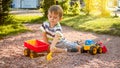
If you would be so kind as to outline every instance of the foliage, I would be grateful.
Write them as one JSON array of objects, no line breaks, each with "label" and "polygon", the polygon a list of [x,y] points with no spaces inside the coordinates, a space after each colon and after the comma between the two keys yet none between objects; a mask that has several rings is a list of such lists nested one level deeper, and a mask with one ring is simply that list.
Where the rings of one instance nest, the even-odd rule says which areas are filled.
[{"label": "foliage", "polygon": [[97,15],[95,16],[99,15],[103,17],[109,17],[111,13],[109,9],[108,11],[108,5],[107,7],[108,1],[109,0],[103,0],[105,1],[101,0],[84,0],[85,4],[85,10],[87,13],[85,14],[90,15]]},{"label": "foliage", "polygon": [[79,14],[80,14],[80,2],[79,1],[75,1],[75,2],[72,6],[72,13],[76,15]]},{"label": "foliage", "polygon": [[64,13],[66,13],[67,14],[70,7],[70,6],[69,2],[70,4],[70,0],[65,0],[61,2],[61,5],[63,9]]},{"label": "foliage", "polygon": [[87,13],[88,15],[92,9],[92,2],[91,1],[93,0],[84,0],[85,4],[85,9]]},{"label": "foliage", "polygon": [[46,17],[48,12],[49,7],[56,4],[56,0],[44,0],[43,4],[44,14],[45,18]]},{"label": "foliage", "polygon": [[1,15],[0,20],[0,25],[4,24],[6,19],[8,19],[9,7],[11,3],[11,0],[0,0],[0,4],[1,2],[0,7],[0,17]]},{"label": "foliage", "polygon": [[100,12],[101,10],[101,15],[102,17],[106,17],[110,16],[110,12],[107,8],[107,6],[108,0],[103,0],[105,1],[101,1],[101,8]]}]

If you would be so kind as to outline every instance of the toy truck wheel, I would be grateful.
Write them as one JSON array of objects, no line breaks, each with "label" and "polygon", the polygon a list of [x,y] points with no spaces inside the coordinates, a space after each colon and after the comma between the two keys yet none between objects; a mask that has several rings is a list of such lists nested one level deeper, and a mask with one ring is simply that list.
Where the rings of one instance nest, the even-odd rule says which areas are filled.
[{"label": "toy truck wheel", "polygon": [[32,59],[36,57],[37,57],[37,53],[36,53],[33,51],[31,51],[30,54],[30,58]]},{"label": "toy truck wheel", "polygon": [[102,52],[102,47],[98,47],[97,51],[100,55]]},{"label": "toy truck wheel", "polygon": [[90,54],[95,55],[97,52],[97,48],[95,46],[91,46],[90,48],[90,52],[89,50]]},{"label": "toy truck wheel", "polygon": [[24,48],[24,55],[28,57],[29,57],[30,51],[30,50],[26,48],[25,50]]}]

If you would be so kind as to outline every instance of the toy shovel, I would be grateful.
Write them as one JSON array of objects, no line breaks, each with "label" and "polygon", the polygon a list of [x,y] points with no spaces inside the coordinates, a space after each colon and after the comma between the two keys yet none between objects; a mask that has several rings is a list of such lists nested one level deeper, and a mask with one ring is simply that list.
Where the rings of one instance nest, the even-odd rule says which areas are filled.
[{"label": "toy shovel", "polygon": [[47,56],[47,61],[53,60],[52,59],[52,52],[50,52]]}]

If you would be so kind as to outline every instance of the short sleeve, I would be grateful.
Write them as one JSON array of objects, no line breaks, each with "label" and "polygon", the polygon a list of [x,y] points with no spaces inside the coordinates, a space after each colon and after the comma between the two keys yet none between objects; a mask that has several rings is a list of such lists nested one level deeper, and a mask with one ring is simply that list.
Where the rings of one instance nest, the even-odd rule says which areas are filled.
[{"label": "short sleeve", "polygon": [[62,30],[63,29],[59,28],[57,29],[56,30],[56,34],[61,37],[63,37]]},{"label": "short sleeve", "polygon": [[45,28],[44,23],[40,26],[40,31],[43,32],[45,32]]},{"label": "short sleeve", "polygon": [[61,37],[63,37],[63,33],[62,35],[61,31],[56,31],[56,34],[60,36]]}]

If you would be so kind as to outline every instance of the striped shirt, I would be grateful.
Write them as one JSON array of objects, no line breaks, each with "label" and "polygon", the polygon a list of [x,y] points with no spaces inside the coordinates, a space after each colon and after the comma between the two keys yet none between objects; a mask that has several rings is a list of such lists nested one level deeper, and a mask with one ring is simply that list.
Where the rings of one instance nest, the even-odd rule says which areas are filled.
[{"label": "striped shirt", "polygon": [[40,29],[42,32],[46,32],[47,38],[48,38],[48,42],[52,43],[50,42],[52,42],[54,37],[55,37],[56,34],[59,34],[60,38],[59,37],[59,41],[63,38],[62,29],[60,23],[58,23],[52,28],[51,28],[49,23],[48,22],[44,22],[40,28]]}]

